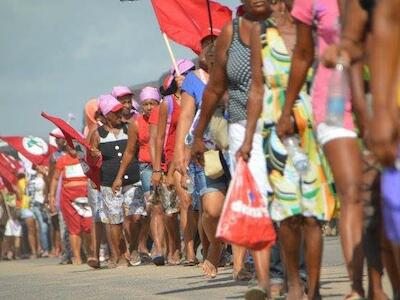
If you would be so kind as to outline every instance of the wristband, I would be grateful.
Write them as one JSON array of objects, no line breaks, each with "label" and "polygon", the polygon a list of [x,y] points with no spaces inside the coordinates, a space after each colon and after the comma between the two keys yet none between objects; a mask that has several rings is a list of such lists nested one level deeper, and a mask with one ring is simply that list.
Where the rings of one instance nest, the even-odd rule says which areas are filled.
[{"label": "wristband", "polygon": [[154,173],[162,173],[162,170],[160,169],[156,170],[151,171]]}]

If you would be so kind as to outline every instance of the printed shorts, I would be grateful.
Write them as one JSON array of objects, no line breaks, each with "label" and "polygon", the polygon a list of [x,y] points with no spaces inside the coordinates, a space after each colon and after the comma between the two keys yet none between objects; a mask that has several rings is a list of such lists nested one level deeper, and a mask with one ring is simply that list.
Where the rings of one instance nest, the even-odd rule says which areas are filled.
[{"label": "printed shorts", "polygon": [[103,223],[112,224],[120,224],[124,222],[124,217],[132,215],[138,215],[147,216],[146,206],[141,186],[136,184],[126,186],[122,187],[122,191],[117,193],[115,196],[113,193],[111,187],[101,186],[100,191],[101,192],[102,208],[100,212],[100,218]]}]

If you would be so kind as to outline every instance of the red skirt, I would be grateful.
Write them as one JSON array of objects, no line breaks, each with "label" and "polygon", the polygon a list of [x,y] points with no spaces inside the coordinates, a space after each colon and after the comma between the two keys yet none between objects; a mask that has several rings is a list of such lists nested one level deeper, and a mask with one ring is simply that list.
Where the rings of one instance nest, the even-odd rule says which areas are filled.
[{"label": "red skirt", "polygon": [[72,235],[79,235],[81,232],[90,233],[91,229],[92,221],[92,217],[84,217],[79,214],[77,210],[73,207],[72,203],[76,198],[83,197],[87,197],[87,185],[78,185],[80,186],[63,187],[61,195],[61,209],[68,231]]}]

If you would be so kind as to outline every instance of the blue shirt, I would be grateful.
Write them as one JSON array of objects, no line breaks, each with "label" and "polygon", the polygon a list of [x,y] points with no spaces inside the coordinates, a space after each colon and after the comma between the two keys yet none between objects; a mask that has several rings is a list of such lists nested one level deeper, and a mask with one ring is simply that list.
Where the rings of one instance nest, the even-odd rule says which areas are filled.
[{"label": "blue shirt", "polygon": [[184,92],[188,94],[194,98],[196,107],[196,110],[200,109],[202,101],[204,91],[206,86],[202,80],[192,71],[192,72],[188,73],[185,78],[181,88],[183,93]]}]

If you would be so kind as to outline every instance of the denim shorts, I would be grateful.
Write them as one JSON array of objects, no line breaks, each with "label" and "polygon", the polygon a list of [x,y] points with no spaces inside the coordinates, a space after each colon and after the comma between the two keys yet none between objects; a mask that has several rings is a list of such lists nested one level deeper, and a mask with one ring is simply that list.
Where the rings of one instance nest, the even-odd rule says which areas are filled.
[{"label": "denim shorts", "polygon": [[205,175],[204,168],[193,163],[189,163],[189,173],[191,177],[194,184],[194,191],[192,195],[193,210],[198,210],[200,203],[200,198],[204,195],[210,193],[219,191],[223,192],[227,191],[228,185],[229,184],[228,179],[226,175],[222,175],[222,176],[216,179],[211,179]]},{"label": "denim shorts", "polygon": [[149,193],[152,189],[152,185],[151,181],[152,177],[152,165],[149,163],[142,163],[142,161],[139,165],[140,171],[140,176],[142,184],[142,188],[143,192],[145,195]]}]

